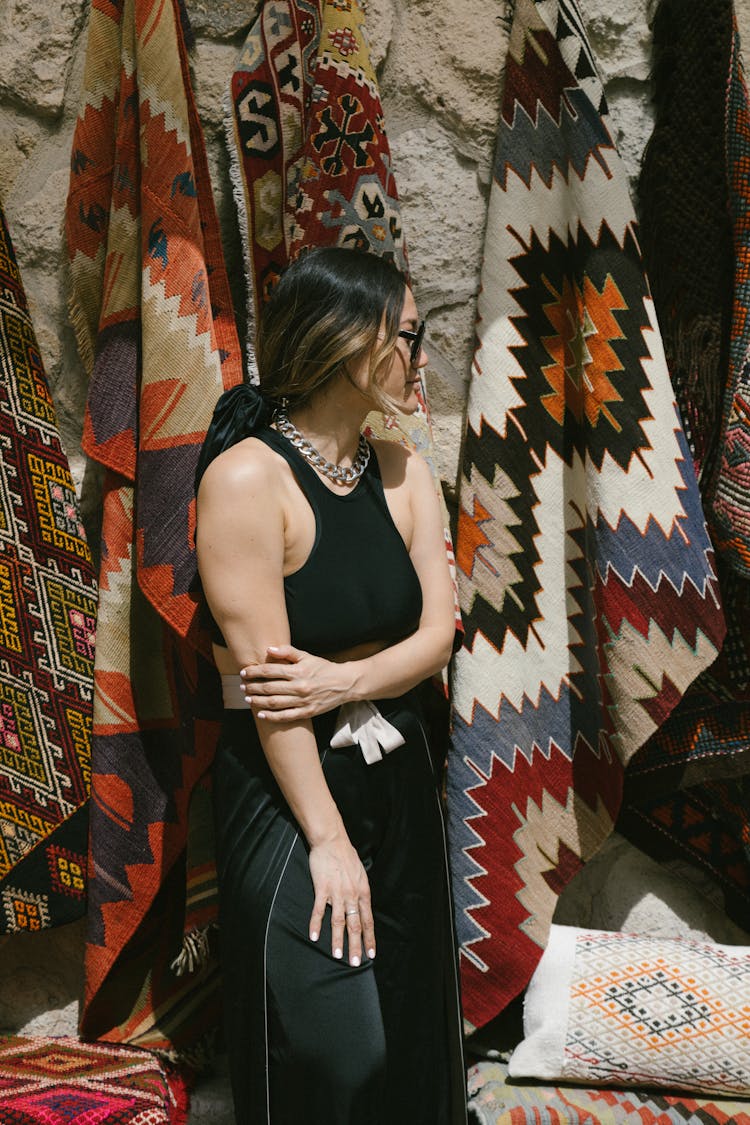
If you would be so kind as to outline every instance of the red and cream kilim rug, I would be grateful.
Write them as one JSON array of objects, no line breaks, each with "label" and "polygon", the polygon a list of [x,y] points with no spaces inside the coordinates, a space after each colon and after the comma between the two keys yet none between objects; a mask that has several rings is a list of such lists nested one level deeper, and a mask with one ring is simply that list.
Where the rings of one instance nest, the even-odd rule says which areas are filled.
[{"label": "red and cream kilim rug", "polygon": [[193,478],[202,441],[220,392],[242,379],[241,359],[207,166],[205,144],[192,93],[180,2],[92,0],[83,97],[73,143],[67,225],[72,287],[72,315],[81,353],[92,373],[83,441],[86,452],[105,467],[101,593],[96,653],[90,860],[98,872],[89,898],[85,1004],[82,1026],[87,1036],[186,1054],[196,1051],[215,1023],[216,965],[179,977],[170,967],[180,955],[186,930],[189,950],[200,953],[214,903],[210,842],[200,829],[207,824],[205,782],[217,736],[208,641],[197,625],[193,536],[195,512]]},{"label": "red and cream kilim rug", "polygon": [[483,1025],[525,987],[546,943],[558,894],[609,834],[619,810],[625,764],[668,715],[694,678],[715,659],[724,631],[713,559],[693,467],[668,375],[654,309],[640,253],[635,216],[610,126],[603,91],[576,0],[517,0],[511,32],[478,304],[477,344],[468,399],[456,555],[467,636],[455,662],[453,736],[447,793],[465,1011],[470,1024]]}]

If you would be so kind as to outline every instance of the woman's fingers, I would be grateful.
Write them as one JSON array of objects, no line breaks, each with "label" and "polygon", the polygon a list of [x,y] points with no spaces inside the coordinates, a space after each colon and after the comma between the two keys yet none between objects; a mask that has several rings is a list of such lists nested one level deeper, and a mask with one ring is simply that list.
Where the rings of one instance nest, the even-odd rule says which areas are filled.
[{"label": "woman's fingers", "polygon": [[374,921],[369,894],[364,897],[360,897],[360,918],[362,938],[362,944],[365,951],[370,959],[374,959],[376,950]]},{"label": "woman's fingers", "polygon": [[348,903],[345,908],[345,917],[348,942],[348,957],[350,965],[357,966],[361,963],[362,955],[362,928],[360,911],[359,907]]},{"label": "woman's fingers", "polygon": [[331,949],[334,958],[341,959],[343,955],[343,940],[346,921],[344,904],[343,900],[336,898],[331,906],[331,924],[332,940]]},{"label": "woman's fingers", "polygon": [[284,684],[295,679],[292,672],[288,671],[285,665],[255,665],[250,668],[241,670],[240,677],[246,686],[251,684],[266,685],[280,682]]},{"label": "woman's fingers", "polygon": [[309,931],[309,936],[312,941],[317,941],[320,934],[324,915],[327,903],[326,897],[321,894],[316,894],[310,920]]},{"label": "woman's fingers", "polygon": [[342,852],[340,844],[328,843],[312,846],[310,852],[310,870],[315,891],[315,898],[310,921],[310,938],[315,941],[320,936],[325,911],[330,904],[331,952],[334,959],[343,960],[345,951],[350,966],[357,967],[361,965],[364,954],[371,958],[375,956],[375,940],[369,883],[366,872],[357,853],[348,842]]},{"label": "woman's fingers", "polygon": [[302,705],[300,699],[294,696],[284,695],[267,696],[254,694],[246,695],[246,701],[256,712],[264,710],[275,711],[291,709],[299,709]]},{"label": "woman's fingers", "polygon": [[281,645],[279,646],[268,646],[267,652],[272,660],[282,660],[294,663],[302,659],[306,654],[305,650],[300,650],[291,645]]}]

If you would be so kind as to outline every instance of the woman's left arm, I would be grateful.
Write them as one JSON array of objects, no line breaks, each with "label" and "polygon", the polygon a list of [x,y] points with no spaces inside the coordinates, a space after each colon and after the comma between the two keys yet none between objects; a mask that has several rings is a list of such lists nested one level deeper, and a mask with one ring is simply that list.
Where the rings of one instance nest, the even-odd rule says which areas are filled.
[{"label": "woman's left arm", "polygon": [[269,662],[242,669],[246,695],[256,715],[270,720],[289,721],[294,718],[310,718],[348,702],[399,696],[446,666],[451,654],[455,628],[453,588],[446,555],[442,515],[429,468],[418,454],[404,456],[405,468],[404,486],[407,492],[411,512],[412,534],[409,553],[421,586],[423,606],[418,628],[409,637],[367,657],[342,661],[323,659],[288,645],[269,648]]}]

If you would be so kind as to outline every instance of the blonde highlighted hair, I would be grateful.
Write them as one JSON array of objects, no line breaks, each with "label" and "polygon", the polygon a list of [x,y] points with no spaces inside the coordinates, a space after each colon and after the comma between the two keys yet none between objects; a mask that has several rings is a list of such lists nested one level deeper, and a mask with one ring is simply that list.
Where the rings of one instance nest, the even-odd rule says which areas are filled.
[{"label": "blonde highlighted hair", "polygon": [[308,401],[338,375],[347,377],[369,359],[371,395],[384,413],[392,413],[399,408],[379,387],[378,372],[390,359],[396,345],[404,301],[406,280],[394,264],[365,251],[327,246],[308,251],[290,265],[281,278],[262,313],[258,335],[257,356],[262,390],[273,400],[287,399],[290,410]]}]

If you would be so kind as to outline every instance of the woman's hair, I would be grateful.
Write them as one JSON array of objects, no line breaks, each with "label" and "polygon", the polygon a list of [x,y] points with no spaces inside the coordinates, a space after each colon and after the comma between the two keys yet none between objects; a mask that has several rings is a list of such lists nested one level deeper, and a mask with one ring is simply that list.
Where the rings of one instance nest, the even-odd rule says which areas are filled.
[{"label": "woman's hair", "polygon": [[365,251],[328,246],[307,251],[286,269],[262,312],[259,330],[257,356],[262,390],[273,400],[287,398],[290,408],[304,403],[339,373],[347,377],[368,358],[372,393],[379,409],[392,413],[398,407],[378,388],[378,369],[390,357],[396,344],[404,300],[405,278],[394,264]]}]

